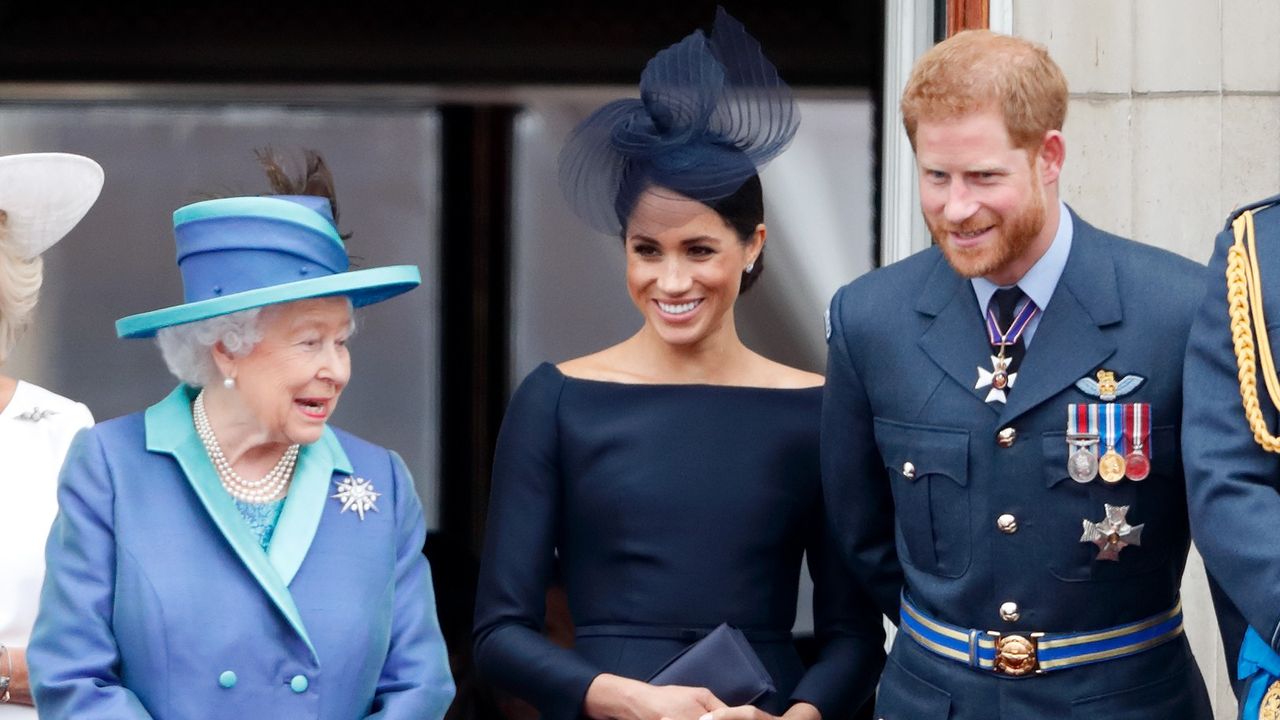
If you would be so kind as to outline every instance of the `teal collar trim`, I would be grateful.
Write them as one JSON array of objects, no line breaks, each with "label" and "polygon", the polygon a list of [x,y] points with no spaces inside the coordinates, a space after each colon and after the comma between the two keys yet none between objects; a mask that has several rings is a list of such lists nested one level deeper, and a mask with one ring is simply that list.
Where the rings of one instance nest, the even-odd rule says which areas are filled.
[{"label": "teal collar trim", "polygon": [[[218,529],[269,597],[306,644],[315,660],[318,656],[285,581],[276,566],[263,551],[256,538],[241,516],[231,497],[222,487],[216,472],[194,428],[190,405],[198,390],[181,384],[160,402],[147,409],[144,421],[147,451],[172,455]],[[301,529],[290,529],[285,534],[293,538],[284,542],[296,547],[281,552],[288,558],[297,553],[298,537],[304,534]],[[289,512],[290,498],[281,519],[282,527]],[[308,547],[315,531],[313,526],[305,541]],[[302,525],[302,520],[290,520],[291,526]],[[312,508],[317,525],[320,515]],[[296,514],[305,516],[305,508]]]},{"label": "teal collar trim", "polygon": [[320,440],[300,450],[295,472],[282,513],[273,535],[267,555],[283,582],[289,586],[303,562],[317,531],[335,473],[351,474],[352,470],[349,460],[331,429],[326,426]]}]

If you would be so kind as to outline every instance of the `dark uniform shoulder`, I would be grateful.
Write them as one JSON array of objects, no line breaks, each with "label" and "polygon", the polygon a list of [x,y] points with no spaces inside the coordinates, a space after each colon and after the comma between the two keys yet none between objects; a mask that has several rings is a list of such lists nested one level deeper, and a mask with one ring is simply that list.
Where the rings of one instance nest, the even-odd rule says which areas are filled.
[{"label": "dark uniform shoulder", "polygon": [[[947,263],[938,247],[931,247],[885,267],[873,270],[853,280],[835,293],[827,313],[826,322],[826,333],[828,340],[839,334],[847,342],[859,343],[871,341],[913,314],[911,310],[916,307],[920,294],[936,277],[938,265]],[[948,266],[949,278],[955,279]]]},{"label": "dark uniform shoulder", "polygon": [[1084,227],[1077,229],[1075,234],[1078,239],[1084,237],[1087,241],[1098,242],[1108,247],[1116,261],[1120,272],[1125,275],[1131,274],[1150,279],[1174,292],[1184,287],[1184,283],[1191,283],[1198,289],[1204,278],[1205,266],[1201,264],[1168,250],[1135,240],[1119,236],[1092,226],[1077,217],[1077,221]]},{"label": "dark uniform shoulder", "polygon": [[1234,242],[1234,234],[1232,224],[1238,216],[1249,210],[1253,210],[1255,235],[1260,252],[1275,253],[1274,247],[1275,243],[1280,242],[1280,194],[1248,205],[1231,212],[1223,232],[1225,244],[1229,245]]},{"label": "dark uniform shoulder", "polygon": [[882,268],[875,269],[856,278],[839,290],[836,295],[838,302],[863,305],[869,300],[884,302],[888,299],[902,299],[917,294],[923,281],[943,259],[939,248],[933,246]]},{"label": "dark uniform shoulder", "polygon": [[1205,269],[1204,265],[1171,251],[1131,239],[1117,238],[1122,244],[1124,249],[1120,259],[1136,267],[1138,271],[1157,276],[1173,281],[1192,281],[1198,283],[1203,280]]},{"label": "dark uniform shoulder", "polygon": [[1248,211],[1253,211],[1256,217],[1266,216],[1271,222],[1280,222],[1280,195],[1274,195],[1269,197],[1240,206],[1231,212],[1224,223],[1224,231],[1230,231],[1233,223],[1239,216]]},{"label": "dark uniform shoulder", "polygon": [[1170,251],[1099,230],[1080,220],[1074,237],[1081,242],[1080,252],[1104,252],[1111,257],[1114,264],[1120,299],[1125,317],[1143,325],[1156,337],[1166,337],[1171,343],[1175,337],[1185,344],[1185,336],[1204,295],[1208,274],[1205,266]]}]

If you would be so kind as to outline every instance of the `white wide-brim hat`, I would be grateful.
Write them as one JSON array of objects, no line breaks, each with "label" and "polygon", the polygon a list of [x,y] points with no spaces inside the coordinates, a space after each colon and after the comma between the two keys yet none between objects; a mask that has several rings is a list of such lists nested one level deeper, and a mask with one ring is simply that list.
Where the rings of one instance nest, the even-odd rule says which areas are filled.
[{"label": "white wide-brim hat", "polygon": [[104,183],[104,171],[98,163],[84,156],[64,153],[29,153],[0,156],[0,208],[7,216],[5,223],[11,243],[23,258],[33,258],[38,256],[65,236],[86,214],[98,197]]}]

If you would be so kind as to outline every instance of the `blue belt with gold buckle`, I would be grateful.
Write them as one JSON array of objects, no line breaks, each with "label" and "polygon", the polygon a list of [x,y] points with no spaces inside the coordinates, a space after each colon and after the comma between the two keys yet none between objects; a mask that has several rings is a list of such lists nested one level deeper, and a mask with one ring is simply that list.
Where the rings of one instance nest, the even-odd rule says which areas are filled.
[{"label": "blue belt with gold buckle", "polygon": [[904,594],[902,598],[899,629],[924,648],[938,655],[979,669],[1010,677],[1030,676],[1134,655],[1174,639],[1183,633],[1181,600],[1170,610],[1136,622],[1102,630],[1078,633],[1002,632],[965,629],[930,618],[911,603]]}]

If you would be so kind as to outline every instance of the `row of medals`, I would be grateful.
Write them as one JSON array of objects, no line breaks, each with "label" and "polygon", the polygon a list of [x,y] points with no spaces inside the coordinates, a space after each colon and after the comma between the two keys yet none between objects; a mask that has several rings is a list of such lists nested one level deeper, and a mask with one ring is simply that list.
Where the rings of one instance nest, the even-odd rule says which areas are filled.
[{"label": "row of medals", "polygon": [[[1068,459],[1068,475],[1078,483],[1090,483],[1096,476],[1108,483],[1117,483],[1126,478],[1135,481],[1144,480],[1150,473],[1150,462],[1145,451],[1141,437],[1131,439],[1131,450],[1126,454],[1119,453],[1113,445],[1109,445],[1099,459],[1097,450],[1101,440],[1100,435],[1095,433],[1068,433],[1067,442],[1072,446]],[[1124,438],[1131,434],[1126,429]]]}]

